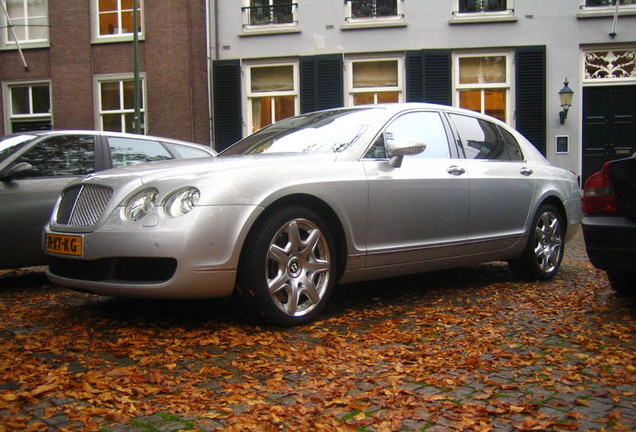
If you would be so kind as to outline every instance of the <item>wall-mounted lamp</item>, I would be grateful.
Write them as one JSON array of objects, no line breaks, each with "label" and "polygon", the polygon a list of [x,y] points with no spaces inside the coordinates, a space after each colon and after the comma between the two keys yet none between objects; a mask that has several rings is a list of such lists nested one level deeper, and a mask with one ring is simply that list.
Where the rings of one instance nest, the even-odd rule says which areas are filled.
[{"label": "wall-mounted lamp", "polygon": [[574,91],[569,88],[567,77],[564,82],[564,86],[559,92],[560,101],[562,110],[559,114],[560,118],[560,124],[564,124],[568,111],[571,106]]}]

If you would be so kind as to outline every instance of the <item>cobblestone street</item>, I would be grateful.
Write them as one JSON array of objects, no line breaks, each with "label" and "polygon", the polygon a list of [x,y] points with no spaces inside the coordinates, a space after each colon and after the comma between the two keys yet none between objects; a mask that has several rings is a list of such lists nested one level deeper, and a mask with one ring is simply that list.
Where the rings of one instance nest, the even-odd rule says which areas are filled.
[{"label": "cobblestone street", "polygon": [[0,272],[0,430],[68,431],[95,430],[118,432],[201,430],[246,431],[250,430],[475,431],[545,430],[550,431],[623,431],[636,429],[636,316],[634,299],[617,296],[603,275],[588,263],[580,234],[567,248],[560,274],[548,283],[524,283],[514,276],[503,262],[371,283],[339,287],[321,321],[294,329],[263,328],[242,322],[224,301],[156,302],[109,299],[72,292],[50,284],[40,268]]}]

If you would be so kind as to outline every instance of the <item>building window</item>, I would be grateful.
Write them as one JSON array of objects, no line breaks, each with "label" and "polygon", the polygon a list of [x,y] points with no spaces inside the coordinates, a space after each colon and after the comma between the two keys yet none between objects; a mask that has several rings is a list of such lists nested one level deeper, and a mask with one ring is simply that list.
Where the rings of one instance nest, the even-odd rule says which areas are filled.
[{"label": "building window", "polygon": [[37,47],[48,46],[48,40],[49,36],[48,27],[48,0],[0,0],[4,9],[0,14],[0,25],[2,29],[1,36],[1,44],[3,48],[19,47]]},{"label": "building window", "polygon": [[13,133],[38,130],[50,130],[52,126],[50,82],[39,82],[37,83],[25,83],[5,84],[4,89],[5,110],[8,114],[5,126],[6,133]]},{"label": "building window", "polygon": [[256,65],[248,66],[248,89],[247,93],[248,101],[248,132],[251,133],[285,118],[293,116],[299,113],[298,100],[298,68],[296,64],[279,64],[275,65]]},{"label": "building window", "polygon": [[491,12],[500,12],[508,10],[507,0],[459,0],[458,9],[459,13]]},{"label": "building window", "polygon": [[377,104],[382,103],[401,102],[403,93],[403,80],[402,76],[403,62],[401,59],[372,59],[356,60],[348,60],[347,64],[349,87],[349,105]]},{"label": "building window", "polygon": [[389,20],[401,20],[404,18],[403,11],[403,0],[346,0],[345,5],[345,17],[348,22],[356,22],[361,21],[365,22],[372,21],[379,21],[381,22]]},{"label": "building window", "polygon": [[513,0],[452,0],[452,17],[450,21],[451,24],[460,23],[466,23],[486,21],[515,21]]},{"label": "building window", "polygon": [[91,4],[93,21],[93,41],[105,42],[122,40],[127,41],[132,40],[134,33],[134,1],[137,1],[138,37],[143,38],[144,29],[143,22],[144,13],[143,8],[144,3],[143,0],[92,0]]},{"label": "building window", "polygon": [[[135,132],[135,124],[134,87],[134,79],[128,75],[124,77],[101,77],[96,79],[96,92],[98,99],[97,125],[100,130],[122,132]],[[140,77],[140,100],[141,132],[143,135],[147,129],[145,103],[145,77]]]},{"label": "building window", "polygon": [[[610,7],[616,5],[617,0],[585,0],[585,7]],[[636,0],[620,0],[619,6],[636,5]]]},{"label": "building window", "polygon": [[244,27],[259,26],[295,25],[297,22],[296,15],[297,3],[290,0],[243,0],[243,7]]},{"label": "building window", "polygon": [[580,0],[580,9],[577,15],[577,18],[585,18],[612,17],[617,11],[619,16],[636,15],[636,0],[621,0],[616,8],[617,2],[616,0]]},{"label": "building window", "polygon": [[607,82],[611,80],[617,82],[632,81],[636,80],[636,49],[621,49],[607,50],[588,51],[584,52],[584,81],[589,82],[596,82],[600,81]]},{"label": "building window", "polygon": [[464,108],[492,116],[506,122],[510,122],[510,83],[511,55],[507,54],[481,55],[458,55],[454,57],[454,65],[455,75],[454,79],[455,99],[455,105]]}]

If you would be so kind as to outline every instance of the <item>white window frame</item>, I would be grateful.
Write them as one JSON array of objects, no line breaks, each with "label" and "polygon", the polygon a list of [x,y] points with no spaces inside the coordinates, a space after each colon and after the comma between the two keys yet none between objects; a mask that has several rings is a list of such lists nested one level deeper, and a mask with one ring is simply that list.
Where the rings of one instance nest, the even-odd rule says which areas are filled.
[{"label": "white window frame", "polygon": [[341,30],[347,30],[384,27],[393,27],[406,26],[404,15],[404,0],[396,0],[397,11],[397,15],[393,16],[368,17],[362,18],[352,18],[352,8],[351,4],[352,0],[345,0],[344,7],[344,12],[345,24],[341,26]]},{"label": "white window frame", "polygon": [[[247,62],[243,64],[244,86],[244,94],[246,95],[245,112],[244,132],[242,136],[246,136],[252,133],[253,124],[252,121],[253,110],[252,105],[252,100],[258,98],[267,97],[294,96],[294,115],[299,115],[300,111],[299,88],[300,88],[299,67],[299,62],[296,60],[286,60],[288,61],[266,62]],[[252,92],[251,79],[251,68],[266,67],[277,67],[280,66],[292,66],[293,70],[293,90],[285,91],[259,92]]]},{"label": "white window frame", "polygon": [[[34,80],[30,81],[18,81],[4,82],[2,87],[3,91],[4,111],[5,112],[4,129],[6,134],[13,133],[13,129],[12,124],[14,120],[50,121],[52,128],[53,126],[53,104],[51,88],[52,84],[50,80]],[[41,86],[43,85],[48,85],[49,93],[49,110],[48,114],[38,113],[34,113],[14,115],[13,113],[11,89],[15,87],[29,87],[30,103],[30,110],[32,111],[33,106],[32,99],[32,88],[35,86]]]},{"label": "white window frame", "polygon": [[[134,108],[130,109],[109,110],[105,111],[102,110],[101,89],[101,84],[109,82],[120,82],[120,107],[124,107],[123,94],[123,81],[134,81],[134,74],[105,74],[94,76],[93,84],[95,99],[95,126],[97,130],[104,130],[103,125],[103,115],[110,114],[120,114],[122,117],[123,132],[134,132],[134,128],[131,124],[130,129],[126,126],[125,118],[125,114],[134,114]],[[140,73],[140,94],[142,102],[140,109],[141,122],[144,135],[149,129],[147,111],[146,78],[146,73]]]},{"label": "white window frame", "polygon": [[[453,93],[452,102],[454,107],[460,107],[460,99],[459,95],[461,90],[474,90],[479,89],[483,90],[492,89],[506,89],[506,106],[505,110],[506,116],[506,123],[513,127],[515,122],[513,106],[515,106],[514,95],[514,87],[513,83],[514,77],[514,51],[504,50],[506,51],[485,51],[463,52],[456,52],[452,54],[453,80]],[[500,57],[502,56],[506,58],[506,81],[503,83],[462,84],[460,84],[460,67],[459,63],[461,58],[480,57]],[[482,101],[481,112],[485,113],[484,99],[482,96]]]},{"label": "white window frame", "polygon": [[[403,55],[387,55],[378,57],[364,56],[352,56],[345,59],[346,83],[345,87],[347,91],[345,101],[347,106],[354,106],[354,95],[358,93],[371,93],[394,92],[398,92],[398,102],[404,102],[405,96],[405,71],[404,67],[405,59]],[[361,89],[355,89],[353,86],[353,63],[376,62],[378,61],[397,61],[398,86],[392,87],[368,87]]]},{"label": "white window frame", "polygon": [[[0,10],[0,26],[2,29],[0,32],[0,49],[12,49],[25,48],[42,48],[50,46],[50,34],[48,29],[49,23],[48,4],[48,0],[43,0],[45,10],[44,23],[41,25],[46,27],[46,37],[37,39],[33,38],[20,39],[16,42],[11,40],[11,28],[9,25],[5,12],[6,8],[6,0],[0,0],[2,3],[0,7],[5,8],[4,10]],[[28,15],[28,4],[30,0],[20,0],[23,1],[25,17],[23,17],[27,22],[34,18]],[[26,34],[29,35],[29,26],[27,23],[25,30]],[[17,25],[12,19],[12,24],[16,26]]]},{"label": "white window frame", "polygon": [[468,13],[459,11],[459,0],[452,0],[452,11],[451,18],[449,21],[450,24],[468,24],[478,22],[505,22],[518,21],[514,13],[514,0],[507,0],[506,11],[480,12],[470,12]]},{"label": "white window frame", "polygon": [[[91,27],[92,43],[131,42],[134,38],[134,28],[130,32],[105,35],[100,35],[99,6],[99,0],[90,0],[91,14]],[[145,0],[139,0],[140,9],[139,10],[140,18],[139,25],[141,29],[138,33],[139,40],[144,40],[145,36]],[[121,15],[121,0],[117,0],[119,6],[118,11]],[[119,29],[121,32],[121,25]]]},{"label": "white window frame", "polygon": [[[244,36],[248,36],[254,34],[268,34],[291,33],[301,32],[298,25],[298,14],[297,12],[299,0],[288,0],[292,8],[292,22],[288,23],[272,24],[273,23],[263,24],[251,24],[250,8],[251,4],[250,0],[242,0],[243,32],[239,35]],[[269,0],[270,6],[272,5],[273,0]]]},{"label": "white window frame", "polygon": [[[616,5],[606,6],[586,6],[586,0],[580,0],[579,12],[577,14],[577,18],[594,18],[613,17],[616,11]],[[619,4],[618,13],[619,16],[636,15],[636,4],[632,5],[623,5]]]}]

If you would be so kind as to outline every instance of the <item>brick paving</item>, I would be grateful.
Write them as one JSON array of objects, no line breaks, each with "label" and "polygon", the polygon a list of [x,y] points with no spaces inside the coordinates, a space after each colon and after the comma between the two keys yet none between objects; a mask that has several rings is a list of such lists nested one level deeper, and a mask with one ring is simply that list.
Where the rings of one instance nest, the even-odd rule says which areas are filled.
[{"label": "brick paving", "polygon": [[41,268],[0,272],[0,430],[74,431],[87,430],[126,432],[197,430],[252,430],[475,431],[560,430],[589,431],[636,430],[636,309],[633,298],[617,297],[604,276],[588,263],[580,234],[567,248],[560,274],[551,282],[529,284],[516,279],[502,262],[338,288],[323,319],[309,326],[282,330],[248,325],[236,317],[225,302],[149,302],[107,299],[68,291],[47,283]]}]

